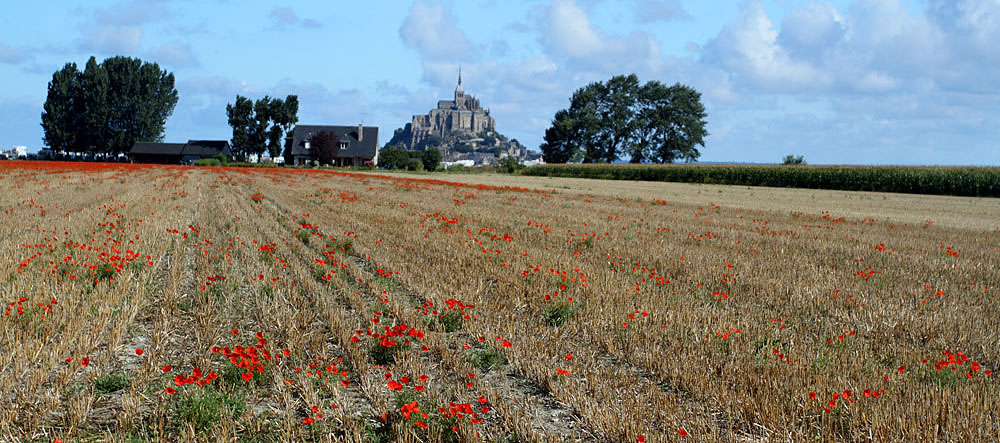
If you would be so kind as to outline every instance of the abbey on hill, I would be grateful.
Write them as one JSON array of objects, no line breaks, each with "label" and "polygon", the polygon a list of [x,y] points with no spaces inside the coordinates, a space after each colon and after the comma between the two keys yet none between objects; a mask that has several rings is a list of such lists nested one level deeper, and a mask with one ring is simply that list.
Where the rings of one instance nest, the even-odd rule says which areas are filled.
[{"label": "abbey on hill", "polygon": [[386,147],[396,146],[409,150],[422,151],[431,147],[439,148],[444,162],[470,161],[474,164],[488,164],[507,157],[514,157],[523,161],[528,155],[527,149],[516,140],[509,139],[496,131],[496,123],[488,108],[484,109],[476,97],[465,93],[462,82],[461,70],[459,71],[458,80],[452,100],[439,100],[436,107],[421,115],[414,115],[411,122],[396,130]]},{"label": "abbey on hill", "polygon": [[482,108],[478,99],[471,95],[466,95],[462,86],[461,72],[459,72],[458,81],[454,94],[454,100],[439,100],[436,109],[432,109],[426,115],[414,115],[411,124],[411,137],[409,146],[417,146],[424,140],[433,135],[444,138],[451,135],[464,134],[477,134],[483,132],[494,132],[496,127],[495,121],[490,115],[490,111]]}]

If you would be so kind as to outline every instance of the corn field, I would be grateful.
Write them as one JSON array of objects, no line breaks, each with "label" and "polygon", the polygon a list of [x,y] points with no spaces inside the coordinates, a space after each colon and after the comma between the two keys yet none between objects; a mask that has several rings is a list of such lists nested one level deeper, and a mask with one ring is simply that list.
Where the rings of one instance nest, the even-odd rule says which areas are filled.
[{"label": "corn field", "polygon": [[739,165],[655,165],[553,164],[533,166],[522,171],[524,175],[537,176],[592,178],[614,180],[634,180],[800,188],[964,196],[1000,197],[1000,167],[912,167],[890,166],[799,166]]}]

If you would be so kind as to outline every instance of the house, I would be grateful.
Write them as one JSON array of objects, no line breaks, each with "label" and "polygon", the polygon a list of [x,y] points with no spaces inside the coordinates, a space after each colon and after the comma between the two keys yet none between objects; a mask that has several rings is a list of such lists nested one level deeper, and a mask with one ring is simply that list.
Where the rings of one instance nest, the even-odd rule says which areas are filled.
[{"label": "house", "polygon": [[314,135],[327,131],[332,131],[339,141],[339,151],[334,160],[334,166],[377,166],[378,154],[378,127],[360,125],[355,126],[315,125],[297,125],[289,134],[286,139],[286,163],[297,165],[304,165],[317,160],[316,156],[310,151],[309,139]]},{"label": "house", "polygon": [[216,157],[220,155],[232,159],[232,152],[228,141],[222,140],[190,140],[186,143],[172,143],[136,142],[127,154],[131,162],[142,163],[179,164],[192,164],[199,159]]}]

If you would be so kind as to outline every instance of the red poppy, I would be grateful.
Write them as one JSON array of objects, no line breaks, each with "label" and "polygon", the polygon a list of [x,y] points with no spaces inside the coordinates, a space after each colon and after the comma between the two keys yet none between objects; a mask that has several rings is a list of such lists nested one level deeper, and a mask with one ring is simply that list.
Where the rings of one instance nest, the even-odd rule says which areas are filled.
[{"label": "red poppy", "polygon": [[144,353],[143,349],[139,348],[136,348],[138,349],[135,349],[135,353],[140,356]]},{"label": "red poppy", "polygon": [[161,369],[163,372],[167,372],[171,371],[171,366],[169,365],[165,365],[161,367]]},{"label": "red poppy", "polygon": [[683,428],[679,428],[678,430],[678,434],[682,437],[684,437],[688,436],[688,433]]},{"label": "red poppy", "polygon": [[89,358],[87,357],[82,357],[81,360],[81,366],[83,367],[87,367],[89,364]]}]

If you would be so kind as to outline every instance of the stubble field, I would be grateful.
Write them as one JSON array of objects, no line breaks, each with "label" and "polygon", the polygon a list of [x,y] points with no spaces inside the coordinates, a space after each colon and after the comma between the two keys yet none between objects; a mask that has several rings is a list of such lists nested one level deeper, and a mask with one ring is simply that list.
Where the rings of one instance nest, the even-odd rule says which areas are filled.
[{"label": "stubble field", "polygon": [[500,176],[390,176],[302,170],[205,168],[14,162],[0,164],[0,253],[4,283],[0,288],[0,440],[459,441],[668,441],[803,440],[994,441],[1000,438],[1000,392],[996,379],[1000,348],[1000,200],[990,199]]}]

